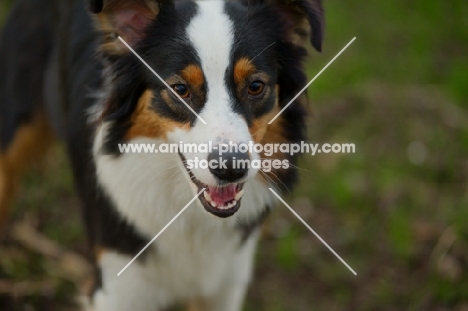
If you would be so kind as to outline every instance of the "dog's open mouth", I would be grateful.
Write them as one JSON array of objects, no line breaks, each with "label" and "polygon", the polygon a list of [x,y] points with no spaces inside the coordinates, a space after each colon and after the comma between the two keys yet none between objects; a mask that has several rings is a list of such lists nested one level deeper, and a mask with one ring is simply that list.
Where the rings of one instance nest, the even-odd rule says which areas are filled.
[{"label": "dog's open mouth", "polygon": [[[205,184],[198,180],[194,175],[191,170],[185,167],[193,184],[197,187],[197,193],[205,188],[204,192],[198,197],[205,210],[219,217],[226,218],[231,216],[237,212],[241,204],[241,200],[244,192],[243,188],[244,186],[244,182],[227,184],[213,187]],[[184,155],[180,155],[184,162]]]},{"label": "dog's open mouth", "polygon": [[200,191],[201,189],[206,188],[202,195],[199,196],[199,199],[206,210],[211,213],[219,217],[227,217],[231,216],[237,212],[240,206],[244,190],[243,189],[244,183],[231,184],[221,187],[213,187],[204,185],[200,182],[196,180],[193,180]]}]

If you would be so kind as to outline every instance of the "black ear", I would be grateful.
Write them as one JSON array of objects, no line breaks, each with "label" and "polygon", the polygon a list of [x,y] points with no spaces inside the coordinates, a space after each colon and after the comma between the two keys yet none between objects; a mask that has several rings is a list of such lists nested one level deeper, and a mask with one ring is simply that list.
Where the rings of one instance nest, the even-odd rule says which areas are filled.
[{"label": "black ear", "polygon": [[103,34],[104,42],[102,46],[103,51],[109,54],[122,54],[129,51],[116,37],[121,36],[128,44],[133,45],[140,41],[144,37],[146,29],[150,23],[156,19],[159,13],[161,1],[155,0],[88,0],[89,10],[95,14],[96,26]]},{"label": "black ear", "polygon": [[309,39],[315,49],[321,52],[324,30],[324,22],[323,9],[321,0],[272,0],[275,5],[279,7],[281,14],[285,16],[286,21],[288,24],[288,30],[291,42],[298,45],[304,45],[307,40]]}]

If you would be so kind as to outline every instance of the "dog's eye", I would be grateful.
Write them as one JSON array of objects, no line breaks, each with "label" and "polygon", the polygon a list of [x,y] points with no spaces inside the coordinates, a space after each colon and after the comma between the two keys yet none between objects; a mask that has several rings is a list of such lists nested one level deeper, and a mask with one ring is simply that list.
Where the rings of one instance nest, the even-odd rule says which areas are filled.
[{"label": "dog's eye", "polygon": [[248,92],[250,95],[257,96],[261,94],[263,92],[265,85],[263,82],[259,81],[254,81],[249,85]]},{"label": "dog's eye", "polygon": [[177,84],[172,86],[173,90],[181,97],[183,98],[187,98],[190,94],[189,90],[187,86],[182,84]]}]

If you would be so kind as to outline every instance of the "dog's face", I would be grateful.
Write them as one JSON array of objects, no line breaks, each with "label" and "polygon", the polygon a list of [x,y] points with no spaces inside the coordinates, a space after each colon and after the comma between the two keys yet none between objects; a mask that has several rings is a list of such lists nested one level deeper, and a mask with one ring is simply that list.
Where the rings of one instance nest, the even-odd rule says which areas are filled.
[{"label": "dog's face", "polygon": [[[116,144],[130,142],[142,137],[161,142],[211,145],[216,147],[210,152],[180,150],[178,156],[195,193],[206,189],[199,198],[206,211],[221,217],[231,216],[240,208],[244,184],[253,178],[260,178],[258,168],[234,167],[234,159],[259,160],[265,156],[251,151],[243,152],[234,148],[223,154],[215,167],[192,165],[189,169],[186,164],[202,160],[219,160],[218,146],[227,142],[230,146],[250,143],[292,143],[302,138],[304,118],[304,111],[298,101],[270,125],[268,123],[300,89],[306,82],[300,63],[305,53],[304,45],[309,37],[316,49],[321,50],[322,27],[320,0],[301,0],[251,1],[248,5],[239,2],[205,1],[198,2],[180,1],[159,3],[154,1],[136,0],[128,1],[108,0],[104,5],[97,19],[107,41],[101,46],[113,75],[110,95],[101,119],[112,123],[105,145],[108,151],[117,153]],[[121,43],[115,36],[121,36],[170,87],[172,91]],[[278,168],[270,173],[284,182],[293,179],[293,173]],[[278,153],[273,158],[284,159],[288,157]]]}]

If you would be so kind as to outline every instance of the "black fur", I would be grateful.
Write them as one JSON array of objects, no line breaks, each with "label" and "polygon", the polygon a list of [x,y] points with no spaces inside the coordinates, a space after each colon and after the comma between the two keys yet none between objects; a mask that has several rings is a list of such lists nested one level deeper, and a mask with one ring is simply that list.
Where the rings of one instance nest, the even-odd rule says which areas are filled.
[{"label": "black fur", "polygon": [[[194,114],[186,108],[184,104],[175,98],[177,105],[171,106],[167,105],[160,95],[162,91],[166,91],[166,86],[131,53],[117,58],[110,57],[108,60],[115,78],[113,82],[115,86],[105,109],[104,121],[114,121],[104,146],[104,152],[118,156],[120,152],[117,144],[122,143],[126,132],[131,127],[130,118],[142,93],[148,89],[152,90],[155,96],[152,109],[161,115],[180,123],[189,123],[193,126],[198,120]],[[162,6],[156,22],[148,28],[143,40],[135,48],[137,53],[164,79],[182,70],[188,65],[200,63],[193,48],[184,32],[187,25],[196,13],[195,3],[187,1],[179,1],[175,4],[169,3]],[[196,101],[185,101],[198,113],[204,107],[200,99]]]},{"label": "black fur", "polygon": [[[199,120],[179,102],[180,106],[167,104],[160,95],[166,88],[143,64],[130,53],[120,56],[97,53],[102,36],[93,28],[91,19],[81,0],[18,0],[0,38],[0,70],[3,74],[0,79],[0,150],[6,150],[18,128],[43,110],[58,135],[66,139],[77,187],[82,201],[90,248],[93,252],[100,247],[133,256],[149,242],[119,214],[96,179],[96,170],[92,155],[95,125],[89,123],[88,110],[98,101],[92,93],[106,89],[103,74],[112,75],[111,90],[103,100],[105,106],[101,121],[114,121],[101,151],[118,155],[117,143],[122,142],[131,124],[131,117],[144,90],[152,90],[155,96],[152,107],[159,114],[177,122],[193,124]],[[288,43],[288,32],[281,7],[286,5],[288,10],[298,10],[306,14],[313,30],[312,43],[320,51],[323,27],[317,0],[272,1],[252,0],[250,4],[226,3],[226,11],[236,26],[234,35],[235,41],[231,63],[242,57],[253,59],[254,65],[268,75],[270,88],[278,84],[280,88],[279,97],[281,108],[307,83],[301,63],[306,53],[305,48]],[[136,50],[164,79],[192,64],[200,64],[194,48],[184,34],[185,28],[196,13],[196,4],[190,1],[164,2],[155,22],[149,26],[143,40],[135,46]],[[304,140],[306,110],[297,102],[288,108],[276,122],[281,122],[284,137],[292,143]],[[269,112],[273,107],[275,97],[271,96],[261,102],[251,101],[247,108],[238,97],[231,105],[251,124],[252,120]],[[244,242],[268,214],[269,208],[265,206],[265,212],[253,221],[238,225]],[[278,177],[288,188],[298,177],[295,169],[278,171]],[[196,112],[204,110],[202,98],[196,98],[188,102]],[[102,11],[103,1],[92,0],[92,12]],[[233,91],[232,68],[227,68],[226,81]],[[101,272],[96,270],[96,289],[102,287]],[[206,85],[203,92],[210,93]],[[296,158],[292,157],[290,161],[295,164]]]},{"label": "black fur", "polygon": [[[226,73],[226,80],[227,84],[230,88],[232,97],[239,99],[232,104],[235,111],[244,116],[250,126],[253,120],[271,111],[274,107],[276,95],[274,89],[277,82],[279,71],[279,67],[277,62],[282,56],[278,54],[275,45],[281,45],[285,38],[281,36],[282,27],[277,22],[276,14],[267,6],[262,4],[253,6],[248,8],[237,3],[233,2],[226,5],[226,11],[233,21],[235,26],[233,51],[231,57],[231,66]],[[271,89],[269,98],[258,100],[252,99],[246,103],[244,98],[240,98],[235,92],[235,86],[233,73],[236,62],[242,58],[246,58],[251,60],[258,70],[267,74],[270,79],[268,86]]]},{"label": "black fur", "polygon": [[43,109],[44,105],[42,83],[52,49],[52,42],[55,30],[53,21],[58,13],[59,6],[49,0],[44,1],[50,8],[42,14],[32,14],[43,9],[44,3],[34,0],[15,1],[0,37],[0,81],[0,150],[6,150],[11,143],[18,128],[28,122]]},{"label": "black fur", "polygon": [[[2,72],[0,83],[0,103],[1,149],[5,150],[9,146],[18,127],[26,123],[41,111],[47,114],[52,124],[54,121],[44,102],[44,98],[55,98],[58,102],[54,104],[62,109],[64,114],[55,116],[67,125],[67,131],[56,133],[66,139],[74,172],[74,176],[82,201],[90,248],[104,247],[126,254],[135,255],[148,241],[142,237],[117,214],[103,191],[98,186],[95,177],[95,170],[91,154],[94,128],[88,122],[87,110],[97,101],[90,94],[100,89],[102,84],[101,78],[102,66],[96,54],[99,43],[99,37],[94,29],[90,18],[81,1],[43,0],[23,0],[16,3],[1,35],[0,54],[0,68]],[[48,80],[55,81],[51,85],[60,85],[60,88],[48,88],[43,84]],[[53,72],[46,66],[52,63],[57,72]],[[38,15],[45,6],[49,9]],[[56,59],[49,59],[53,51]],[[59,32],[57,24],[63,26]],[[69,19],[72,13],[74,18]]]},{"label": "black fur", "polygon": [[[266,72],[273,80],[270,87],[279,84],[279,105],[282,109],[302,88],[307,82],[306,76],[303,69],[302,62],[307,53],[304,47],[294,45],[287,40],[289,31],[282,22],[282,12],[268,2],[253,2],[243,9],[239,9],[239,5],[235,3],[228,3],[225,9],[235,23],[235,44],[232,64],[239,58],[244,57],[250,58],[258,69]],[[282,115],[276,122],[282,122],[283,134],[290,143],[297,143],[305,139],[307,111],[297,99]],[[234,104],[235,109],[244,116],[248,122],[271,111],[275,100],[271,98],[259,107],[248,109],[243,105],[238,103]],[[296,169],[280,169],[273,178],[281,180],[285,187],[291,188],[298,178]],[[295,165],[297,161],[297,155],[287,157],[291,164]],[[234,83],[233,78],[227,78],[232,88]],[[226,76],[232,77],[232,67]]]}]

